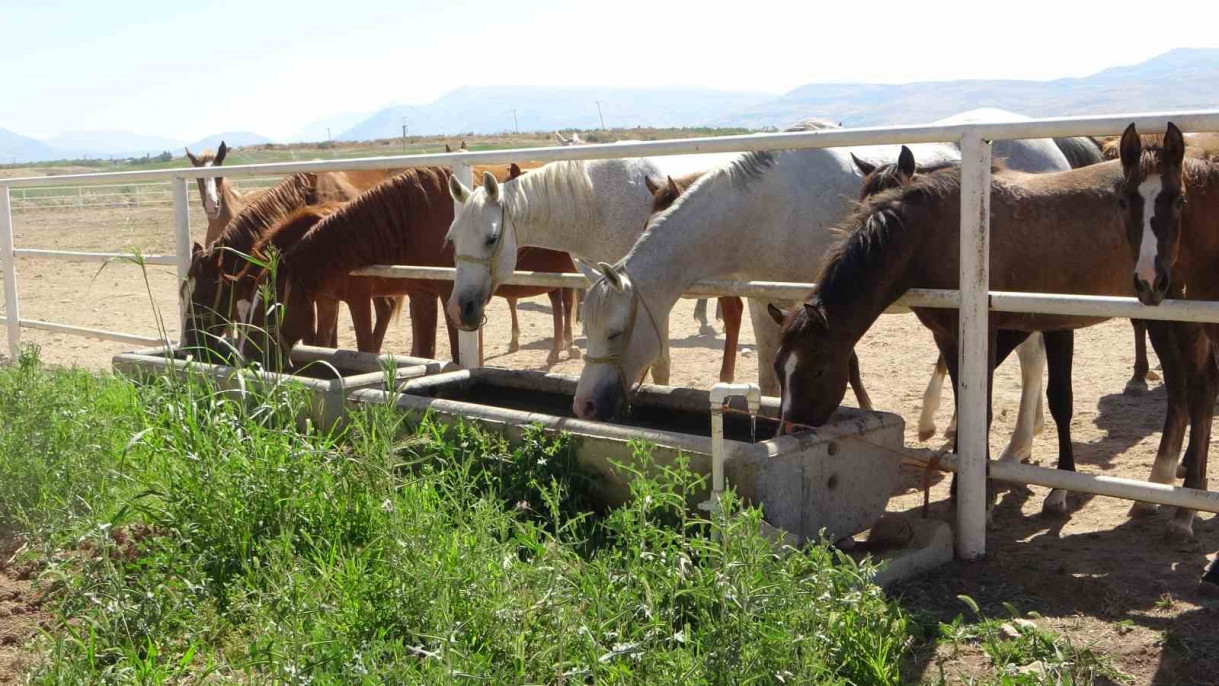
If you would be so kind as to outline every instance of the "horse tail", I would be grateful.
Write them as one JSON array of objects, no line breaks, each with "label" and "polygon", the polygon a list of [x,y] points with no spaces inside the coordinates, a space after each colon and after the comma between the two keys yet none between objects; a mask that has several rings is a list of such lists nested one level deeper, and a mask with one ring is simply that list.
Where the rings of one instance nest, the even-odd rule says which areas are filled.
[{"label": "horse tail", "polygon": [[1094,138],[1079,136],[1077,137],[1054,138],[1053,141],[1066,158],[1073,170],[1107,161],[1101,146]]}]

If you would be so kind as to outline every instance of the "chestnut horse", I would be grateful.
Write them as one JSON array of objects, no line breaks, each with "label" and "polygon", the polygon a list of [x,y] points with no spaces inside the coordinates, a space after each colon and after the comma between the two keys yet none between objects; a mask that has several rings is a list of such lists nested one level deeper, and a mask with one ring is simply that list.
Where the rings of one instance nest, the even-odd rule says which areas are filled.
[{"label": "chestnut horse", "polygon": [[[239,214],[248,202],[254,198],[240,192],[222,177],[204,178],[196,179],[202,203],[208,222],[208,226],[204,244],[209,246],[219,237],[231,220]],[[222,165],[227,155],[228,148],[222,140],[216,152],[206,151],[198,155],[193,154],[187,147],[186,155],[194,168],[218,167]]]},{"label": "chestnut horse", "polygon": [[[184,302],[184,318],[181,342],[184,347],[205,349],[223,355],[221,340],[234,318],[233,301],[230,283],[247,265],[244,255],[248,255],[267,230],[297,209],[320,202],[348,200],[359,194],[360,189],[374,184],[393,172],[299,173],[286,178],[263,193],[231,221],[219,238],[207,247],[195,244],[186,282],[182,284],[180,295]],[[309,342],[332,346],[336,335],[338,306],[336,302],[324,301],[318,303],[321,328],[309,335]],[[382,335],[395,306],[391,300],[376,302],[378,319],[385,322],[378,327]]]},{"label": "chestnut horse", "polygon": [[[738,297],[731,296],[718,298],[717,309],[725,324],[725,340],[723,356],[719,378],[721,382],[733,382],[735,373],[735,366],[741,320],[744,309],[743,301]],[[650,214],[654,215],[667,209],[675,202],[685,190],[702,176],[702,171],[676,177],[667,176],[664,181],[658,181],[650,177],[645,177],[645,185],[652,194]],[[703,316],[701,320],[702,326],[707,327],[705,311],[706,299],[700,299],[699,303],[703,305]],[[698,316],[696,307],[696,320]]]},{"label": "chestnut horse", "polygon": [[[416,302],[429,302],[434,307],[436,297],[447,297],[451,282],[350,276],[350,271],[366,266],[389,263],[444,267],[453,264],[452,248],[444,241],[453,217],[453,205],[446,191],[450,172],[443,168],[412,169],[386,181],[341,207],[325,206],[297,213],[274,228],[255,248],[255,254],[265,258],[268,246],[274,245],[281,253],[275,281],[277,301],[282,303],[270,325],[275,335],[267,336],[267,315],[256,287],[268,277],[268,271],[254,264],[247,270],[252,278],[241,278],[237,308],[243,319],[255,325],[246,328],[242,348],[246,356],[274,364],[313,327],[311,303],[323,297],[355,303],[377,296],[410,294],[413,326],[412,356],[435,357],[435,323],[415,319]],[[553,357],[565,341],[560,321],[563,310],[560,288],[503,286],[495,294],[507,292],[518,298],[548,293],[557,313]],[[560,268],[551,257],[542,254],[534,267],[552,271]],[[356,324],[361,347],[370,344],[360,332],[368,328],[368,316],[362,316],[363,324]],[[456,330],[450,326],[450,345],[457,360]],[[568,257],[567,270],[575,271]]]}]

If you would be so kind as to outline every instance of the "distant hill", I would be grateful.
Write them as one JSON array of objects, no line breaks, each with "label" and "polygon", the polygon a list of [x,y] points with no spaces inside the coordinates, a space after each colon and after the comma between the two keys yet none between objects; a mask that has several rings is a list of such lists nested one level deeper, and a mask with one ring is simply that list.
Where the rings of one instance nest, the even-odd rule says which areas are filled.
[{"label": "distant hill", "polygon": [[1048,81],[978,80],[900,84],[809,84],[795,89],[776,99],[737,111],[713,122],[718,125],[751,127],[782,126],[808,116],[821,116],[853,126],[927,122],[979,107],[994,107],[1032,116],[1072,115],[1213,108],[1219,106],[1219,49],[1177,49],[1135,65],[1107,69],[1087,77]]},{"label": "distant hill", "polygon": [[0,164],[22,163],[52,159],[58,156],[53,148],[39,140],[21,135],[0,127]]},{"label": "distant hill", "polygon": [[140,134],[122,130],[99,130],[95,131],[80,131],[63,133],[44,141],[59,153],[59,157],[71,159],[87,157],[100,158],[112,157],[120,158],[141,156],[147,154],[158,154],[176,147],[178,142],[168,138]]},{"label": "distant hill", "polygon": [[219,146],[220,142],[224,141],[228,147],[232,148],[264,144],[274,142],[270,139],[253,132],[228,132],[212,135],[172,150],[175,155],[181,154],[183,146],[196,153],[206,150],[216,150]]},{"label": "distant hill", "polygon": [[332,115],[310,122],[288,137],[288,140],[295,142],[320,142],[327,140],[327,129],[332,137],[338,136],[369,118],[370,112],[363,112],[349,112]]},{"label": "distant hill", "polygon": [[691,88],[628,89],[624,88],[503,86],[499,87],[462,87],[448,93],[431,104],[420,106],[394,106],[383,109],[335,138],[342,140],[367,140],[401,136],[403,116],[407,121],[411,135],[436,135],[469,132],[489,133],[513,130],[518,125],[522,131],[542,131],[565,128],[598,128],[600,121],[596,104],[599,99],[606,126],[627,128],[643,125],[660,127],[704,125],[731,112],[765,102],[773,95]]}]

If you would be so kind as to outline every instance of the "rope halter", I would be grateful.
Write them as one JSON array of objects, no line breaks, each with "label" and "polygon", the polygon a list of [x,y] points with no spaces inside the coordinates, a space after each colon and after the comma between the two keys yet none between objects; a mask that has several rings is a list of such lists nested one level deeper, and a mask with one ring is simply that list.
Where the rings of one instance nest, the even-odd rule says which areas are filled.
[{"label": "rope halter", "polygon": [[[471,255],[455,254],[455,263],[465,263],[474,264],[486,267],[489,271],[490,289],[484,302],[484,307],[494,295],[499,285],[496,275],[495,265],[502,251],[504,240],[504,236],[507,230],[509,217],[508,218],[506,203],[501,200],[501,220],[499,232],[497,236],[490,256],[485,258]],[[516,237],[515,222],[512,226],[515,241]]]},{"label": "rope halter", "polygon": [[631,299],[626,327],[621,334],[619,346],[614,350],[603,356],[593,356],[586,354],[584,358],[585,365],[607,365],[613,368],[620,385],[624,401],[629,408],[631,401],[650,369],[651,365],[645,367],[633,387],[628,380],[622,361],[622,355],[628,349],[635,327],[638,311],[641,304],[651,324],[659,346],[663,349],[663,342],[658,324],[649,307],[632,282]]}]

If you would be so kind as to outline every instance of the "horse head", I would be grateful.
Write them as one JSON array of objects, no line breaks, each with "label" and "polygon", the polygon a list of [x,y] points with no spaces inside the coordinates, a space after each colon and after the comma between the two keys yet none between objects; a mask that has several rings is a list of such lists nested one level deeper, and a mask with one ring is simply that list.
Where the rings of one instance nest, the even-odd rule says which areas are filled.
[{"label": "horse head", "polygon": [[[219,177],[210,177],[197,180],[205,212],[210,221],[220,217],[221,204],[219,188],[223,183],[223,179]],[[195,156],[187,147],[186,154],[193,167],[204,168],[222,165],[229,149],[222,140],[214,155],[210,150]]]},{"label": "horse head", "polygon": [[482,322],[485,306],[489,302],[502,278],[512,273],[517,261],[518,246],[506,195],[508,184],[501,184],[491,172],[484,172],[483,184],[481,188],[470,189],[454,176],[449,179],[450,194],[457,205],[454,218],[446,239],[453,244],[456,264],[456,274],[453,288],[447,307],[450,318],[462,329],[469,331],[477,330]]},{"label": "horse head", "polygon": [[628,399],[632,386],[641,381],[651,365],[661,355],[663,342],[667,337],[667,311],[660,320],[655,315],[622,267],[601,263],[596,267],[601,276],[589,289],[582,307],[587,345],[584,365],[573,402],[573,410],[580,418],[604,420],[613,417]]},{"label": "horse head", "polygon": [[781,395],[781,432],[787,432],[793,425],[816,426],[823,425],[842,402],[849,379],[849,366],[852,347],[838,342],[830,335],[830,324],[824,310],[815,296],[788,315],[773,305],[768,305],[768,313],[782,329],[780,346],[773,361],[774,371],[780,383]]},{"label": "horse head", "polygon": [[1185,203],[1184,163],[1186,143],[1181,131],[1170,121],[1161,146],[1146,146],[1132,123],[1121,137],[1120,149],[1123,177],[1118,189],[1118,205],[1125,223],[1128,242],[1135,260],[1133,279],[1135,294],[1144,305],[1157,305],[1166,297],[1171,281],[1171,273],[1179,255],[1182,215]]}]

